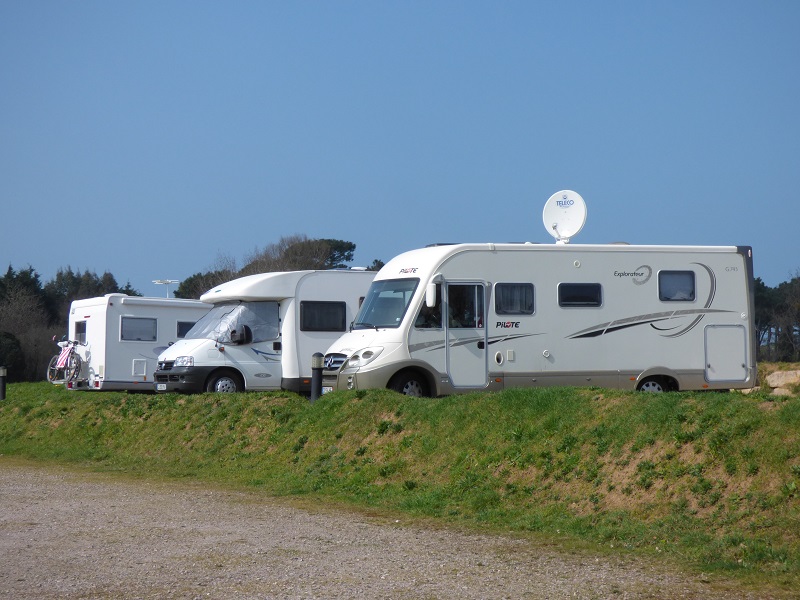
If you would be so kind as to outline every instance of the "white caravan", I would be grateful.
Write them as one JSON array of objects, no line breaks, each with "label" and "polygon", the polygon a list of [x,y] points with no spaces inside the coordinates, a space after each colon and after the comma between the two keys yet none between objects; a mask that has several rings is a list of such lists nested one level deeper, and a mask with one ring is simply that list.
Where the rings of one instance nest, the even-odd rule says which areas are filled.
[{"label": "white caravan", "polygon": [[542,212],[546,230],[557,239],[556,245],[516,244],[461,244],[432,246],[398,255],[380,270],[351,329],[327,350],[322,392],[340,389],[389,388],[411,396],[440,396],[459,392],[553,385],[594,386],[652,391],[748,388],[757,385],[752,249],[745,246],[692,246],[570,245],[568,240],[582,229],[586,216],[586,205],[578,193],[566,189],[551,196]]},{"label": "white caravan", "polygon": [[153,374],[156,369],[158,355],[170,344],[181,338],[209,309],[208,304],[195,300],[127,296],[119,292],[99,297],[72,301],[69,314],[68,337],[81,345],[75,347],[82,361],[81,370],[76,380],[66,384],[71,389],[153,391]]},{"label": "white caravan", "polygon": [[314,353],[321,353],[345,331],[354,318],[376,272],[352,269],[346,270],[275,272],[243,277],[217,286],[201,296],[202,301],[214,306],[182,340],[166,349],[159,357],[159,367],[155,377],[155,391],[188,393],[207,391],[223,392],[284,389],[304,393],[311,390],[311,360]]}]

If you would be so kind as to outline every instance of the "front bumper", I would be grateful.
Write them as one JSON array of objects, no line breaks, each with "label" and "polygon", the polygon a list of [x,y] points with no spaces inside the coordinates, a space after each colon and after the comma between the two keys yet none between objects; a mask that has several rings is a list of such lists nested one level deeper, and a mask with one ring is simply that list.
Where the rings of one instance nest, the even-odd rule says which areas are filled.
[{"label": "front bumper", "polygon": [[389,366],[363,370],[355,369],[348,369],[323,371],[322,380],[322,384],[323,388],[330,388],[334,391],[339,390],[366,389],[385,389],[388,385],[389,381],[398,368],[394,364]]},{"label": "front bumper", "polygon": [[210,374],[215,367],[172,367],[174,368],[163,370],[157,370],[154,374],[154,388],[156,392],[161,393],[177,392],[180,393],[199,393],[205,391],[205,384]]}]

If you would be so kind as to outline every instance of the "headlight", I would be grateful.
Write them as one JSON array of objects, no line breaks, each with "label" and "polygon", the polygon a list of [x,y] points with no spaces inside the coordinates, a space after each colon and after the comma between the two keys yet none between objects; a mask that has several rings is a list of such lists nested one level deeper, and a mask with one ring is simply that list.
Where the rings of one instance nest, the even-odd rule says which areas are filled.
[{"label": "headlight", "polygon": [[379,356],[383,349],[382,347],[369,347],[354,353],[348,360],[347,367],[358,368],[365,366],[374,360]]},{"label": "headlight", "polygon": [[194,367],[194,356],[178,356],[174,362],[173,367]]}]

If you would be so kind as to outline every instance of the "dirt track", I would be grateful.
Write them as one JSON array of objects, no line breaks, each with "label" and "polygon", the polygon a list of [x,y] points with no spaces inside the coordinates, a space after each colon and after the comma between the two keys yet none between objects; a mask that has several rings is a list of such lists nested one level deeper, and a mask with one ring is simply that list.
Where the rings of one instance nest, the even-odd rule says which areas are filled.
[{"label": "dirt track", "polygon": [[595,556],[563,552],[525,540],[422,527],[391,519],[350,512],[296,508],[286,501],[248,492],[213,489],[193,483],[138,481],[101,474],[40,466],[0,457],[0,599],[188,598],[283,599],[382,598],[400,599],[643,598],[765,598],[760,594],[747,594],[712,578],[690,575],[627,556]]}]

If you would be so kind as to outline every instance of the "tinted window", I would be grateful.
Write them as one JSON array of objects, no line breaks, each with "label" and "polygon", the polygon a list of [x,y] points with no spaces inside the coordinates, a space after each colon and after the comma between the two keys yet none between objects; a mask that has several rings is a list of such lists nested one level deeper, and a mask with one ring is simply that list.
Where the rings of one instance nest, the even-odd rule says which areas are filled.
[{"label": "tinted window", "polygon": [[346,330],[346,302],[305,301],[300,303],[300,325],[301,331],[321,331],[342,332]]},{"label": "tinted window", "polygon": [[188,332],[195,324],[195,322],[185,322],[179,321],[177,324],[177,338],[181,339],[185,337]]},{"label": "tinted window", "polygon": [[483,327],[484,303],[484,287],[479,284],[447,284],[448,317],[448,328],[478,328]]},{"label": "tinted window", "polygon": [[74,335],[73,339],[78,342],[84,344],[86,343],[86,321],[76,321],[75,324],[75,328]]},{"label": "tinted window", "polygon": [[495,312],[499,315],[514,315],[533,314],[534,310],[534,288],[533,284],[527,283],[498,283],[495,287]]},{"label": "tinted window", "polygon": [[661,271],[658,276],[659,294],[660,301],[694,301],[696,296],[695,283],[695,274],[691,271]]},{"label": "tinted window", "polygon": [[154,318],[121,317],[121,340],[132,341],[156,341],[157,337],[157,320]]},{"label": "tinted window", "polygon": [[415,328],[432,328],[437,329],[442,327],[441,316],[441,284],[436,283],[435,286],[436,291],[435,298],[435,305],[429,308],[423,300],[420,310],[415,321]]},{"label": "tinted window", "polygon": [[564,307],[599,307],[602,303],[602,289],[600,284],[596,283],[563,283],[558,285],[558,296],[559,306]]}]

